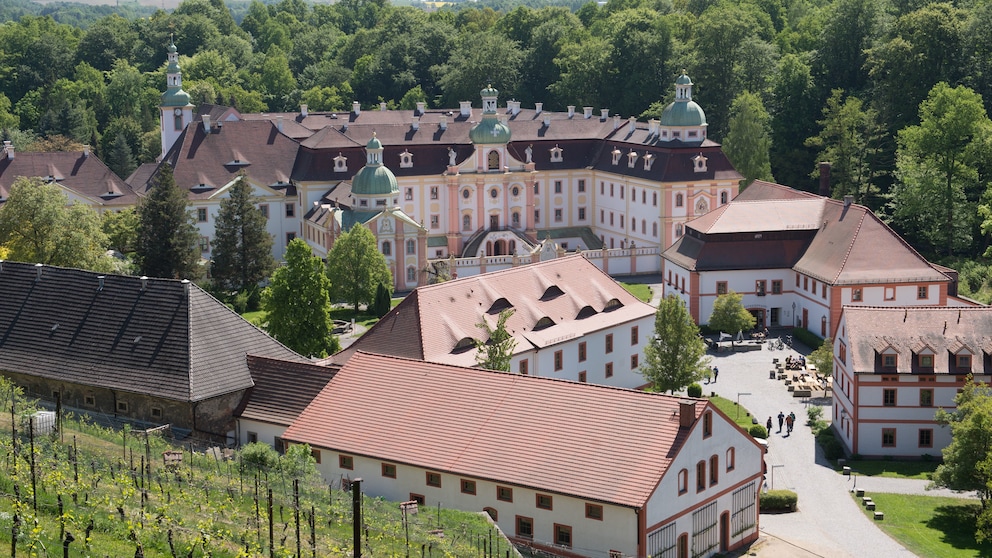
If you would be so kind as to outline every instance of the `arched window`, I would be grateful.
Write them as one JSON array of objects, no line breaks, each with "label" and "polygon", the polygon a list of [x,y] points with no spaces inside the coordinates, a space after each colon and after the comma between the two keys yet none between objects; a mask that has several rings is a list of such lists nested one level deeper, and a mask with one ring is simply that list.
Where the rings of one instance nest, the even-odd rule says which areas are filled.
[{"label": "arched window", "polygon": [[728,472],[733,470],[735,467],[735,447],[730,447],[726,452],[726,469]]},{"label": "arched window", "polygon": [[726,204],[728,203],[728,199],[729,197],[727,192],[723,190],[720,194],[720,201],[721,205]]},{"label": "arched window", "polygon": [[658,224],[659,223],[655,222],[652,225],[652,235],[655,237],[659,236],[658,235]]},{"label": "arched window", "polygon": [[174,116],[174,129],[177,131],[181,131],[183,128],[183,119],[181,114],[178,114]]},{"label": "arched window", "polygon": [[413,266],[409,266],[406,273],[407,277],[407,282],[412,283],[416,282],[417,278],[417,268]]},{"label": "arched window", "polygon": [[388,241],[384,241],[382,244],[382,254],[385,256],[390,256],[391,254],[391,243]]},{"label": "arched window", "polygon": [[678,476],[678,493],[679,495],[683,494],[687,492],[688,474],[688,470],[684,468],[679,471]]},{"label": "arched window", "polygon": [[498,151],[493,150],[488,153],[488,170],[498,170],[500,167],[500,156]]},{"label": "arched window", "polygon": [[511,215],[511,223],[514,228],[519,228],[520,226],[520,213],[518,212],[513,212]]},{"label": "arched window", "polygon": [[641,221],[641,232],[642,234],[646,234],[646,219]]},{"label": "arched window", "polygon": [[463,230],[467,231],[471,230],[471,216],[467,214],[463,215],[462,224]]},{"label": "arched window", "polygon": [[678,207],[683,207],[684,203],[684,199],[683,194],[680,193],[676,195],[675,202],[675,206]]},{"label": "arched window", "polygon": [[412,239],[408,239],[406,242],[406,254],[411,255],[416,255],[416,241]]}]

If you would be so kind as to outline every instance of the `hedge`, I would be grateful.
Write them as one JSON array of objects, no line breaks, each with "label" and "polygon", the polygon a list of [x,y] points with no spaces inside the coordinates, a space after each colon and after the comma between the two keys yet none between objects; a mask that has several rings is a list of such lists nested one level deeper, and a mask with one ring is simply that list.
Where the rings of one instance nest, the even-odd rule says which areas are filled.
[{"label": "hedge", "polygon": [[760,511],[795,511],[797,505],[798,497],[795,492],[788,490],[771,490],[762,494],[760,498]]},{"label": "hedge", "polygon": [[702,386],[697,383],[693,383],[688,386],[687,391],[687,396],[694,398],[700,398],[702,395]]},{"label": "hedge", "polygon": [[768,433],[764,425],[756,424],[749,427],[748,431],[751,436],[755,438],[768,439]]}]

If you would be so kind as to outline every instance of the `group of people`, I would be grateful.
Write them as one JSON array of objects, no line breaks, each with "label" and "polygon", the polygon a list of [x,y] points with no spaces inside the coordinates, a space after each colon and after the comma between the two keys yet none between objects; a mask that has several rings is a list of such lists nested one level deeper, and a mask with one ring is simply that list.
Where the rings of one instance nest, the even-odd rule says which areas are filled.
[{"label": "group of people", "polygon": [[804,370],[806,367],[806,361],[805,356],[801,355],[794,359],[791,355],[786,357],[785,366],[787,370]]},{"label": "group of people", "polygon": [[[785,426],[787,435],[791,434],[796,419],[795,414],[791,411],[787,416],[781,410],[777,417],[778,421],[778,433],[781,433],[783,428],[783,423]],[[773,424],[772,417],[768,417],[766,424],[766,429],[770,434]]]}]

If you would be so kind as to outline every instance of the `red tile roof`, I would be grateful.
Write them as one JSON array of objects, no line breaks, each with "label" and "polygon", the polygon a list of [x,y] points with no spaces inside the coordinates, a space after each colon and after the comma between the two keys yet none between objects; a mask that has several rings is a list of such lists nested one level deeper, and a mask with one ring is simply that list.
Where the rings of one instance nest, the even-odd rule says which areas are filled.
[{"label": "red tile roof", "polygon": [[[843,313],[849,345],[850,369],[857,373],[912,373],[917,371],[914,352],[926,346],[934,351],[934,373],[965,373],[964,369],[955,371],[955,362],[949,357],[966,348],[973,356],[971,369],[977,374],[992,374],[992,369],[987,369],[988,358],[984,353],[992,353],[992,307],[880,307],[844,306]],[[878,367],[878,353],[892,347],[898,354],[896,370],[883,370]]]},{"label": "red tile roof", "polygon": [[112,171],[96,156],[82,152],[15,152],[12,159],[0,153],[0,193],[1,198],[9,194],[10,187],[18,177],[41,178],[50,180],[81,197],[86,198],[95,206],[121,207],[132,206],[137,203],[138,195],[126,182]]},{"label": "red tile roof", "polygon": [[[580,254],[418,288],[349,348],[335,356],[335,361],[342,362],[357,350],[464,366],[475,365],[476,349],[454,350],[461,340],[482,338],[484,331],[475,325],[485,320],[494,328],[500,309],[507,306],[514,308],[514,313],[507,322],[507,328],[516,340],[516,353],[547,346],[654,314],[654,308],[638,299]],[[554,325],[534,330],[541,318],[550,318]],[[579,318],[579,313],[586,307],[590,308],[588,317]],[[618,301],[621,306],[606,310],[612,300]],[[555,287],[563,293],[554,297]]]},{"label": "red tile roof", "polygon": [[[690,431],[679,427],[679,402],[685,398],[538,377],[449,366],[357,352],[283,435],[288,440],[350,454],[361,455],[428,469],[535,488],[602,502],[633,507],[644,506]],[[709,404],[704,401],[696,401],[692,409],[697,419]]]}]

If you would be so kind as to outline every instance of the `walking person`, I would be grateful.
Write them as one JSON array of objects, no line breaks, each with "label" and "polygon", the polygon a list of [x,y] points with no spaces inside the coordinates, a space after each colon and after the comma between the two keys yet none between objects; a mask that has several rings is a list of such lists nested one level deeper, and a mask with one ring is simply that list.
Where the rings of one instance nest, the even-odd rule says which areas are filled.
[{"label": "walking person", "polygon": [[713,366],[713,383],[716,383],[718,377],[719,371],[718,367]]},{"label": "walking person", "polygon": [[769,434],[770,433],[773,426],[772,416],[769,416],[766,423],[766,430]]},{"label": "walking person", "polygon": [[783,426],[783,425],[785,418],[784,412],[780,411],[780,412],[777,417],[778,421],[778,433],[781,433]]},{"label": "walking person", "polygon": [[794,412],[789,414],[785,419],[787,427],[787,435],[791,433],[793,429],[795,418]]}]

